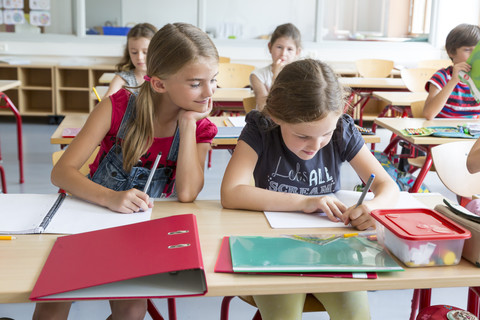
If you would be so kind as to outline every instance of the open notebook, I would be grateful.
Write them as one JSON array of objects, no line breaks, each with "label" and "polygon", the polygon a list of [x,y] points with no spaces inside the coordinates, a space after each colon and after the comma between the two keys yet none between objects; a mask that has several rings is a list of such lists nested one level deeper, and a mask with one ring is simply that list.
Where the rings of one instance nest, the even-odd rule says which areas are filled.
[{"label": "open notebook", "polygon": [[23,234],[44,233],[73,234],[136,223],[150,220],[151,214],[151,210],[130,214],[119,214],[108,209],[62,193],[58,194],[5,194],[0,196],[0,234]]}]

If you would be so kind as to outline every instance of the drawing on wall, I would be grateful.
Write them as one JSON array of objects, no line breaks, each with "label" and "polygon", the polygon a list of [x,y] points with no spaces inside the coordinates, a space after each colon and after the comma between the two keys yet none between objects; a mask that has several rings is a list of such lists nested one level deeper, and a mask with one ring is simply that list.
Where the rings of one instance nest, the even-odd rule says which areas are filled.
[{"label": "drawing on wall", "polygon": [[7,9],[23,9],[24,7],[24,1],[22,0],[3,0],[3,7]]},{"label": "drawing on wall", "polygon": [[49,26],[51,21],[50,11],[31,11],[30,14],[30,23],[31,25],[40,26]]},{"label": "drawing on wall", "polygon": [[31,10],[50,10],[50,0],[29,0],[29,6]]},{"label": "drawing on wall", "polygon": [[4,22],[4,24],[9,25],[23,24],[25,21],[24,12],[21,10],[4,10],[3,18]]}]

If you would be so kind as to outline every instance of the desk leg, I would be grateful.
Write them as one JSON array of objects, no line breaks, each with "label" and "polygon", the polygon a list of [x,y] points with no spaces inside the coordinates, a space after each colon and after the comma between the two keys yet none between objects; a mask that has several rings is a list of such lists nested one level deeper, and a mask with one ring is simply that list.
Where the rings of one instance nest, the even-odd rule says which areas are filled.
[{"label": "desk leg", "polygon": [[[378,116],[379,117],[385,117],[385,115],[389,112],[391,105],[387,105]],[[376,125],[375,120],[372,125],[372,132],[376,133],[377,123]],[[375,143],[372,143],[371,145],[371,149],[374,150],[375,148]]]},{"label": "desk leg", "polygon": [[5,195],[7,192],[7,188],[6,183],[5,172],[3,166],[0,165],[0,175],[2,187],[2,191]]},{"label": "desk leg", "polygon": [[426,154],[425,162],[420,171],[413,185],[408,192],[413,193],[417,193],[420,187],[426,176],[432,165],[432,160],[430,146],[429,146],[427,151]]},{"label": "desk leg", "polygon": [[431,302],[431,290],[432,289],[429,288],[425,289],[414,289],[411,308],[410,320],[415,320],[418,311],[430,306]]},{"label": "desk leg", "polygon": [[22,122],[21,117],[17,109],[13,103],[10,99],[5,93],[1,92],[0,93],[0,100],[4,100],[6,104],[6,107],[11,109],[12,113],[13,112],[16,119],[17,129],[17,139],[18,155],[19,163],[20,179],[20,183],[24,183],[23,160],[22,126]]},{"label": "desk leg", "polygon": [[164,320],[157,308],[151,299],[147,299],[147,311],[151,318],[155,320]]},{"label": "desk leg", "polygon": [[480,317],[479,301],[480,293],[480,287],[470,287],[468,293],[467,311],[471,312],[473,314],[478,317]]}]

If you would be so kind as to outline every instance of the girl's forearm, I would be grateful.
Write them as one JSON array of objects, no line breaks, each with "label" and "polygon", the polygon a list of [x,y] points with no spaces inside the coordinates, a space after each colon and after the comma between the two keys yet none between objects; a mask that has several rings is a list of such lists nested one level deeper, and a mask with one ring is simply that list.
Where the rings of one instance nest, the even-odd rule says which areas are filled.
[{"label": "girl's forearm", "polygon": [[455,81],[449,81],[446,86],[441,89],[435,96],[430,99],[427,99],[425,105],[423,113],[426,119],[430,120],[436,117],[440,112],[442,110],[456,85]]},{"label": "girl's forearm", "polygon": [[399,195],[399,191],[398,187],[393,180],[387,180],[381,182],[377,185],[373,191],[375,195],[374,199],[364,202],[368,203],[368,206],[371,210],[376,209],[390,208],[395,207],[398,200]]},{"label": "girl's forearm", "polygon": [[106,207],[108,207],[108,199],[110,198],[113,191],[94,182],[89,179],[77,170],[73,168],[67,168],[56,166],[52,171],[51,180],[54,185],[78,197],[90,202]]},{"label": "girl's forearm", "polygon": [[222,186],[221,195],[221,200],[223,207],[231,209],[242,209],[260,211],[299,211],[303,210],[305,196],[297,194],[272,191],[248,185],[236,185],[235,187],[227,188]]},{"label": "girl's forearm", "polygon": [[189,202],[194,201],[200,191],[202,190],[204,182],[204,170],[202,164],[204,160],[199,159],[199,153],[196,141],[196,123],[191,121],[180,122],[180,140],[178,157],[177,161],[176,182],[175,181],[178,198],[182,202]]}]

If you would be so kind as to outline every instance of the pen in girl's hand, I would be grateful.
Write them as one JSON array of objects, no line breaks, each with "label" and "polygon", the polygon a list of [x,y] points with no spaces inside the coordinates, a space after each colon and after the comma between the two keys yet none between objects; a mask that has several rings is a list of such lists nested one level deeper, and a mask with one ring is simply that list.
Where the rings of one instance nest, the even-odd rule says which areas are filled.
[{"label": "pen in girl's hand", "polygon": [[375,175],[373,174],[371,174],[365,186],[357,203],[355,207],[357,207],[361,205],[362,204],[365,197],[367,193],[370,188],[375,177]]},{"label": "pen in girl's hand", "polygon": [[162,154],[163,153],[159,152],[152,167],[146,183],[143,192],[146,193],[147,193],[148,190],[152,179],[159,162],[162,155]]},{"label": "pen in girl's hand", "polygon": [[[370,188],[375,177],[376,176],[372,173],[369,178],[365,186],[355,207],[356,208],[362,204],[365,197],[367,193]],[[344,222],[345,225],[347,225],[350,223],[350,219],[347,218]]]}]

